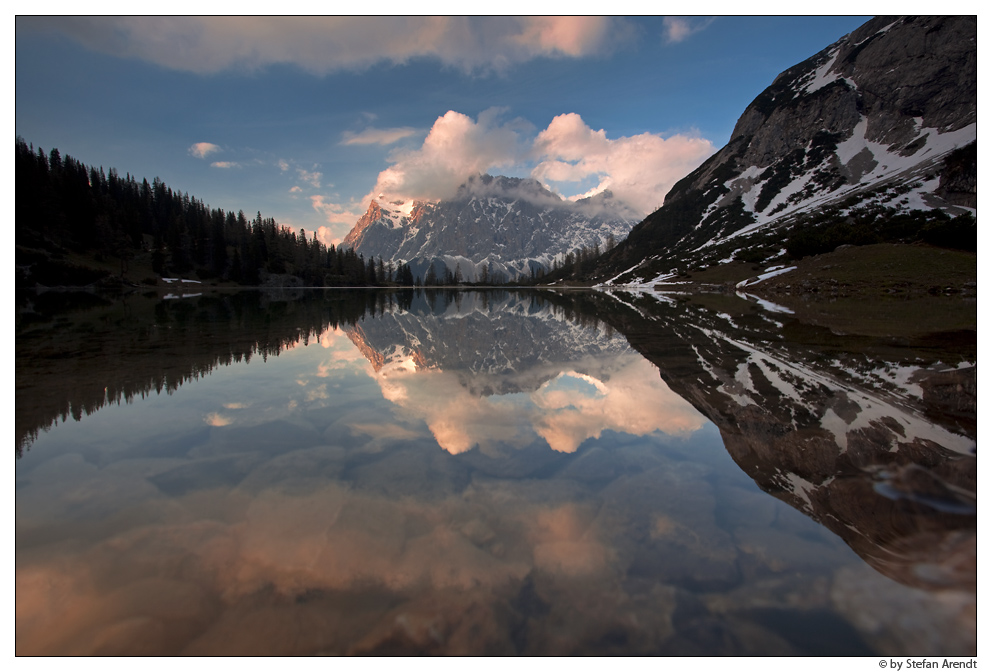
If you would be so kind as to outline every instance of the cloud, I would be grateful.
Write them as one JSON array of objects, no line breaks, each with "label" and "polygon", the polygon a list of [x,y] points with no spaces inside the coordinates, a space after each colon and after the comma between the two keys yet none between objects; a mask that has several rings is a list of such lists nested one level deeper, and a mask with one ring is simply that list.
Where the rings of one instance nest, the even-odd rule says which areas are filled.
[{"label": "cloud", "polygon": [[301,179],[309,184],[313,187],[319,189],[321,186],[322,173],[315,171],[308,171],[304,169],[297,169],[297,172]]},{"label": "cloud", "polygon": [[323,215],[325,221],[329,224],[338,226],[319,226],[316,230],[317,238],[326,245],[338,245],[342,242],[343,238],[361,216],[363,212],[360,202],[352,202],[347,205],[333,202],[326,201],[324,195],[311,195],[310,198],[313,210]]},{"label": "cloud", "polygon": [[217,162],[212,162],[210,167],[221,168],[233,168],[240,167],[241,164],[237,162],[223,161],[219,161]]},{"label": "cloud", "polygon": [[288,170],[290,166],[288,162],[284,159],[280,159],[277,163],[277,165],[280,169],[280,170],[284,172]]},{"label": "cloud", "polygon": [[290,192],[291,193],[298,193],[302,192],[302,188],[297,185],[298,186],[294,186],[289,190]]},{"label": "cloud", "polygon": [[220,146],[207,142],[201,142],[191,145],[188,151],[191,155],[197,158],[206,158],[209,154],[214,153],[220,150]]},{"label": "cloud", "polygon": [[647,133],[610,140],[603,129],[593,131],[577,113],[557,115],[545,130],[539,133],[534,143],[534,154],[539,162],[532,172],[533,178],[557,182],[578,182],[591,177],[599,180],[598,185],[581,196],[587,196],[609,189],[617,198],[645,214],[660,206],[665,195],[675,182],[697,167],[716,150],[711,141],[700,137],[678,134],[666,138],[657,134]]},{"label": "cloud", "polygon": [[704,138],[682,134],[665,137],[652,133],[609,139],[604,130],[593,130],[575,113],[558,115],[534,139],[528,137],[534,127],[520,119],[502,122],[503,108],[493,108],[480,114],[477,121],[453,110],[438,118],[420,148],[396,151],[390,157],[392,165],[380,173],[375,188],[360,201],[364,205],[381,194],[384,201],[434,200],[451,196],[470,176],[486,172],[530,172],[534,179],[554,183],[581,183],[595,180],[592,190],[572,196],[573,200],[608,190],[643,216],[657,208],[672,185],[698,166],[716,150],[713,144]]},{"label": "cloud", "polygon": [[382,145],[388,145],[415,134],[416,130],[409,127],[405,127],[385,129],[378,129],[370,127],[358,133],[344,132],[341,144],[346,145],[367,145],[371,144]]},{"label": "cloud", "polygon": [[713,18],[702,20],[695,20],[685,17],[665,17],[663,21],[664,25],[664,39],[666,43],[673,44],[682,42],[690,36],[705,29],[713,22]]},{"label": "cloud", "polygon": [[436,120],[421,147],[417,149],[395,152],[391,158],[393,165],[380,173],[374,189],[362,202],[366,202],[381,193],[389,200],[396,199],[407,200],[412,198],[439,199],[452,195],[468,176],[495,168],[513,165],[522,156],[521,133],[526,123],[519,120],[501,124],[500,117],[505,110],[501,108],[491,108],[479,114],[477,122],[464,114],[451,110]]},{"label": "cloud", "polygon": [[251,72],[276,64],[292,64],[318,76],[341,70],[362,70],[378,63],[402,64],[417,58],[429,58],[465,72],[502,72],[510,67],[539,57],[560,58],[581,58],[605,53],[632,40],[635,28],[622,19],[601,17],[198,17],[129,16],[125,17],[49,17],[32,19],[31,26],[55,29],[96,51],[119,57],[143,59],[167,68],[204,74],[234,69]]}]

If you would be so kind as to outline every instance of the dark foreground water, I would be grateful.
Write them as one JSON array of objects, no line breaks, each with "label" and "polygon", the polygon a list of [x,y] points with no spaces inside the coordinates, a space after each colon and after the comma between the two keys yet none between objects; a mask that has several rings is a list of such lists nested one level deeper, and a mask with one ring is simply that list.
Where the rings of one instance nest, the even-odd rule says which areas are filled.
[{"label": "dark foreground water", "polygon": [[17,654],[390,654],[976,655],[975,332],[904,339],[843,336],[729,298],[719,310],[689,300],[631,294],[470,292],[432,293],[328,291],[113,298],[52,293],[20,299],[17,318],[16,645]]}]

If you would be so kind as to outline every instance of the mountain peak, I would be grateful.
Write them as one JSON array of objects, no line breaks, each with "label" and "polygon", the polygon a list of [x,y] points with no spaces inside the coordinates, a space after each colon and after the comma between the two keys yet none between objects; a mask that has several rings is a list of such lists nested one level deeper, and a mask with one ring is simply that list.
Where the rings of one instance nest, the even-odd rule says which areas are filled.
[{"label": "mountain peak", "polygon": [[392,204],[381,199],[375,200],[342,243],[368,256],[375,256],[398,263],[411,263],[415,274],[436,262],[445,264],[453,271],[458,267],[466,279],[471,280],[483,274],[491,278],[496,273],[508,279],[529,274],[538,268],[551,269],[555,260],[581,248],[604,247],[608,240],[621,240],[640,217],[608,192],[574,202],[561,198],[535,179],[479,174],[468,178],[451,198],[437,202],[413,201]]}]

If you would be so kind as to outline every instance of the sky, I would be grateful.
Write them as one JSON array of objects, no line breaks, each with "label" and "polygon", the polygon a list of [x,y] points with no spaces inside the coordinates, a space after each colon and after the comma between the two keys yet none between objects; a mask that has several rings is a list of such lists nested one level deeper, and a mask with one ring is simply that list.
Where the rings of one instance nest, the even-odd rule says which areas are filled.
[{"label": "sky", "polygon": [[659,207],[670,187],[727,142],[742,111],[780,72],[809,57],[867,21],[866,16],[631,17],[19,17],[15,19],[15,128],[18,136],[47,152],[54,147],[86,164],[163,182],[216,208],[266,217],[334,245],[340,242],[376,196],[399,200],[445,198],[472,173],[535,177],[563,197],[573,199],[608,189],[644,215]]}]

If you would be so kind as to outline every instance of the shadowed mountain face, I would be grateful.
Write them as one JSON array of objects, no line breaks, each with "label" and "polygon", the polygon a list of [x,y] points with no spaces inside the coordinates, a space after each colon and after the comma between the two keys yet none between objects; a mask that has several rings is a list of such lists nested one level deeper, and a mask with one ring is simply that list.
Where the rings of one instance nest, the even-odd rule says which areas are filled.
[{"label": "shadowed mountain face", "polygon": [[[716,264],[742,254],[751,259],[769,259],[781,254],[786,233],[808,232],[819,224],[853,222],[862,238],[870,239],[894,217],[914,210],[939,211],[953,216],[975,211],[977,188],[975,146],[977,123],[977,21],[975,16],[878,17],[807,60],[783,72],[741,115],[727,145],[671,189],[662,207],[632,230],[628,239],[600,262],[593,279],[618,284],[643,284],[678,267]],[[886,233],[891,237],[917,235],[914,229]]]}]

